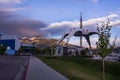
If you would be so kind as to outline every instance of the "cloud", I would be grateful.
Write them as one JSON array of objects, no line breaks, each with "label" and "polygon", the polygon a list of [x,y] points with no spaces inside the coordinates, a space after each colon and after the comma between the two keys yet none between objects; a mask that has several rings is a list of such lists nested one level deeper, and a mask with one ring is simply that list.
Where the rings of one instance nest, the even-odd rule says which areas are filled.
[{"label": "cloud", "polygon": [[84,3],[88,2],[91,2],[96,3],[100,0],[77,0],[75,1],[82,2],[86,2]]},{"label": "cloud", "polygon": [[64,21],[62,22],[58,23],[60,22],[52,23],[49,25],[47,25],[49,26],[40,30],[43,30],[49,32],[54,35],[58,35],[64,32],[68,31],[68,30],[76,25],[76,22],[75,21],[71,22],[73,21]]},{"label": "cloud", "polygon": [[[91,36],[90,35],[90,39],[92,48],[96,48],[96,42],[98,41],[98,37],[95,35]],[[68,42],[71,44],[77,45],[80,46],[80,39],[77,37],[71,37],[70,41]],[[89,46],[85,38],[83,36],[82,41],[82,46],[84,47],[88,47],[89,49]]]},{"label": "cloud", "polygon": [[0,15],[1,13],[0,18],[0,33],[11,34],[22,36],[32,36],[37,35],[42,36],[46,36],[43,31],[40,31],[40,28],[46,27],[46,24],[40,20],[36,20],[27,18],[23,16],[10,12],[8,13],[9,12],[0,11]]},{"label": "cloud", "polygon": [[8,34],[12,34],[22,36],[32,36],[36,35],[43,36],[47,36],[48,34],[43,31],[40,30],[40,28],[46,27],[46,24],[40,20],[38,20],[30,19],[24,16],[20,15],[19,16],[16,12],[15,14],[15,11],[27,9],[27,7],[23,7],[22,8],[19,4],[22,4],[22,7],[23,6],[23,3],[26,1],[24,0],[0,0],[0,33]]},{"label": "cloud", "polygon": [[22,10],[26,9],[26,7],[21,7],[20,4],[22,4],[26,1],[24,0],[0,0],[0,11],[7,11],[7,12],[11,11],[15,11]]},{"label": "cloud", "polygon": [[120,28],[120,20],[114,20],[116,21],[112,21],[111,24],[112,25],[118,28]]},{"label": "cloud", "polygon": [[23,7],[19,7],[21,8],[17,7],[19,8],[6,8],[0,9],[0,11],[12,12],[20,10],[23,10],[27,8]]},{"label": "cloud", "polygon": [[[96,43],[98,40],[98,36],[96,35],[94,35],[90,37],[91,44],[92,48],[96,48]],[[79,38],[72,37],[70,41],[68,42],[75,45],[78,45],[79,47],[80,42]],[[85,47],[89,47],[89,46],[86,40],[84,39],[86,38],[82,38],[82,45]],[[120,46],[120,38],[117,38],[116,43],[115,41],[116,46]],[[112,38],[111,36],[110,41],[111,45],[115,39],[116,38]]]},{"label": "cloud", "polygon": [[117,38],[116,42],[116,46],[120,46],[120,38]]},{"label": "cloud", "polygon": [[[42,28],[40,29],[49,33],[53,36],[59,36],[59,37],[56,38],[60,39],[60,35],[62,36],[64,33],[69,32],[70,28],[74,28],[73,27],[77,29],[75,30],[79,30],[79,26],[80,24],[79,20],[76,20],[72,21],[65,21],[52,23],[47,26],[48,27]],[[118,20],[119,16],[118,14],[113,14],[112,12],[112,14],[102,17],[94,18],[83,21],[83,27],[84,29],[88,29],[90,31],[96,31],[97,25],[97,23],[99,23],[107,21],[108,17],[109,18],[112,26],[118,28],[120,24],[120,20],[119,19]],[[96,42],[98,39],[98,37],[96,36],[92,36],[94,37],[91,36],[90,40],[91,38],[91,43],[92,47],[96,47]],[[74,38],[72,37],[70,41],[71,44],[79,45],[79,38]],[[88,46],[88,44],[87,44],[85,39],[83,39],[83,46],[89,47]]]},{"label": "cloud", "polygon": [[91,1],[95,3],[99,1],[100,0],[93,0]]},{"label": "cloud", "polygon": [[21,4],[23,1],[24,0],[0,0],[0,4]]},{"label": "cloud", "polygon": [[[52,34],[53,35],[62,34],[70,30],[70,28],[71,28],[75,27],[77,31],[79,28],[80,23],[79,20],[75,20],[73,21],[65,21],[52,23],[50,24],[46,27],[41,29],[42,30],[46,31]],[[119,17],[119,15],[117,14],[110,14],[110,15],[103,17],[97,18],[89,19],[85,21],[83,21],[83,28],[88,29],[90,30],[88,31],[96,31],[96,24],[102,22],[106,21],[108,18],[112,21],[111,22],[112,26],[120,25],[120,20],[114,20],[114,19]]]}]

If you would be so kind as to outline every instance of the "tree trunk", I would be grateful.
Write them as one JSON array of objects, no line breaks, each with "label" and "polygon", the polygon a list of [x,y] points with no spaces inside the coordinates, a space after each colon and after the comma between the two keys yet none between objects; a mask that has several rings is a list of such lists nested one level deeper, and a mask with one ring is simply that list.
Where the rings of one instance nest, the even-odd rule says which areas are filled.
[{"label": "tree trunk", "polygon": [[103,69],[102,76],[102,80],[105,80],[105,67],[104,58],[102,58],[102,71]]}]

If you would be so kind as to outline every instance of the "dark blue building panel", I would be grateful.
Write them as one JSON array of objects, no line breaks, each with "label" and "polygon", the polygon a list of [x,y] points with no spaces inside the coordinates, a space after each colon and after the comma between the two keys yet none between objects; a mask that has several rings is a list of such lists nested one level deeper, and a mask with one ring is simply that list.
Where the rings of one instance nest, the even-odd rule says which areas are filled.
[{"label": "dark blue building panel", "polygon": [[8,39],[6,40],[0,40],[0,44],[2,44],[6,46],[8,46],[12,49],[15,50],[15,39]]}]

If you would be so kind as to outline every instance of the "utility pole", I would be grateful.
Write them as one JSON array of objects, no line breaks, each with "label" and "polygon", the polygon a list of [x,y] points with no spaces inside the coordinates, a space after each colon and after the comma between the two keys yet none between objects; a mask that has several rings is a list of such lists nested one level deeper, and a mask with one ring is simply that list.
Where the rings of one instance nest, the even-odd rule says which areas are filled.
[{"label": "utility pole", "polygon": [[[83,27],[82,22],[82,13],[80,13],[80,29],[82,32],[82,25]],[[80,47],[82,47],[82,35],[80,35]]]}]

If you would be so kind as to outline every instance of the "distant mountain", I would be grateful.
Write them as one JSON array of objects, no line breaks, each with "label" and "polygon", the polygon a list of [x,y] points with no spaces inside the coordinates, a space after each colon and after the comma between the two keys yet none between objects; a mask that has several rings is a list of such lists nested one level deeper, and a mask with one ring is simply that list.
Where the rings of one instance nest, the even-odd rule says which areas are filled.
[{"label": "distant mountain", "polygon": [[[47,47],[55,46],[58,40],[56,39],[51,39],[39,37],[32,37],[30,38],[22,38],[21,41],[23,44],[32,44],[41,49],[43,49]],[[65,45],[65,42],[63,41],[62,40],[61,45]]]}]

